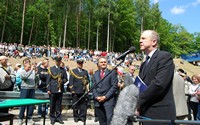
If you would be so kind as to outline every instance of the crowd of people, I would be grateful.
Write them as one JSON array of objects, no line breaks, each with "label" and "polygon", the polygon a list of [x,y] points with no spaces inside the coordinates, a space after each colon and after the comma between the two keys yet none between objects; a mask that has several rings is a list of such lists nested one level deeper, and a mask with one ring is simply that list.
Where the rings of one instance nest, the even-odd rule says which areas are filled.
[{"label": "crowd of people", "polygon": [[[190,78],[183,69],[178,69],[176,72],[172,56],[167,52],[159,50],[158,46],[160,39],[157,32],[150,30],[146,30],[141,35],[139,42],[141,51],[145,53],[146,60],[139,67],[136,65],[132,65],[135,60],[142,60],[143,56],[139,54],[131,54],[127,55],[124,62],[118,67],[114,69],[108,69],[108,65],[114,66],[118,63],[116,59],[120,53],[95,51],[77,48],[78,49],[70,48],[63,49],[47,46],[25,46],[14,44],[0,44],[0,75],[0,91],[11,91],[16,90],[20,92],[20,98],[35,98],[35,93],[37,92],[48,93],[50,102],[49,108],[42,105],[38,105],[38,116],[41,117],[44,109],[47,116],[49,113],[50,120],[52,125],[56,123],[64,124],[62,117],[62,98],[64,92],[70,92],[72,96],[73,107],[73,112],[74,122],[86,122],[88,98],[87,96],[83,97],[86,92],[91,91],[94,99],[94,109],[95,121],[99,121],[99,125],[110,125],[112,119],[115,106],[119,93],[126,87],[135,83],[134,71],[139,68],[139,76],[144,83],[146,84],[147,88],[145,91],[139,93],[138,100],[134,113],[137,116],[142,116],[154,119],[163,119],[176,120],[174,119],[200,120],[200,74],[194,75]],[[16,63],[14,70],[8,63],[9,57],[20,58],[24,57],[22,64]],[[94,71],[91,67],[87,70],[83,68],[84,62],[87,61],[93,61],[97,66],[98,71]],[[19,125],[23,124],[25,118],[24,113],[26,109],[26,105],[20,108],[19,115]],[[28,106],[28,119],[30,124],[34,124],[32,117],[34,109],[34,106]],[[77,66],[73,69],[65,65],[64,60],[72,60],[76,61]],[[31,62],[30,58],[41,58],[45,58],[39,63]],[[50,67],[48,57],[52,57],[54,60],[54,65]],[[132,123],[131,119],[128,119],[123,122],[127,125],[131,125]],[[8,108],[0,109],[0,112],[8,112]],[[146,122],[142,125],[156,125],[156,123],[148,123]],[[181,98],[181,102],[177,100]],[[182,94],[178,94],[179,91]],[[157,124],[162,125],[162,123]]]},{"label": "crowd of people", "polygon": [[[113,65],[113,66],[117,64],[116,58],[122,53],[116,52],[107,52],[99,50],[94,50],[82,49],[78,47],[76,48],[66,47],[68,48],[57,47],[42,45],[44,46],[38,46],[34,45],[28,46],[29,45],[24,46],[20,44],[13,43],[7,44],[9,43],[0,43],[0,55],[4,55],[8,57],[19,58],[25,57],[34,58],[40,58],[45,56],[46,57],[50,57],[54,58],[56,55],[60,55],[63,59],[64,60],[73,60],[75,61],[80,58],[84,59],[84,61],[91,61],[95,63],[99,62],[98,61],[98,58],[104,56],[102,57],[107,57],[108,61],[109,64]],[[125,61],[127,65],[133,62],[134,61],[143,59],[142,54],[133,53],[135,54],[129,54]]]}]

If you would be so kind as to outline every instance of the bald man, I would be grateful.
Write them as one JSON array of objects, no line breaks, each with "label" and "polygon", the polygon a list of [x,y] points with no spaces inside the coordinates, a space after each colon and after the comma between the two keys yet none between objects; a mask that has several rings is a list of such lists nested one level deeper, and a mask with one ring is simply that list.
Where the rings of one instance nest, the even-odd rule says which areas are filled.
[{"label": "bald man", "polygon": [[[160,39],[158,33],[152,30],[145,30],[141,35],[139,42],[140,46],[140,50],[144,52],[147,58],[148,57],[145,62],[141,65],[139,73],[140,78],[145,82],[147,86],[146,90],[140,93],[138,102],[137,106],[137,110],[136,114],[154,119],[158,119],[175,120],[176,118],[175,101],[174,103],[172,84],[174,73],[174,66],[173,59],[170,53],[165,51],[162,51],[158,49]],[[142,124],[145,125],[164,125],[164,123],[148,123],[146,122]]]},{"label": "bald man", "polygon": [[[8,66],[8,58],[5,56],[0,56],[0,75],[1,73],[0,78],[0,91],[13,91],[15,77],[14,73],[15,75],[13,68],[10,66]],[[8,113],[8,108],[2,108],[1,107],[0,112],[3,112]]]},{"label": "bald man", "polygon": [[13,89],[14,81],[15,77],[14,73],[15,74],[13,69],[12,67],[8,65],[8,58],[5,56],[0,56],[0,75],[1,73],[0,78],[0,91],[12,91]]}]

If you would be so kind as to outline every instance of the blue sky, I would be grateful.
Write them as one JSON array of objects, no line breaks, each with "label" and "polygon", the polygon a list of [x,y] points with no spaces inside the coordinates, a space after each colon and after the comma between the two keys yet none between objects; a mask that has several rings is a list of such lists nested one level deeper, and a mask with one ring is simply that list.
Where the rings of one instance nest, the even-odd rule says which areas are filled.
[{"label": "blue sky", "polygon": [[162,13],[162,17],[169,21],[170,23],[175,24],[181,24],[189,33],[200,32],[200,0],[151,0],[152,3],[157,3],[158,1],[160,10]]}]

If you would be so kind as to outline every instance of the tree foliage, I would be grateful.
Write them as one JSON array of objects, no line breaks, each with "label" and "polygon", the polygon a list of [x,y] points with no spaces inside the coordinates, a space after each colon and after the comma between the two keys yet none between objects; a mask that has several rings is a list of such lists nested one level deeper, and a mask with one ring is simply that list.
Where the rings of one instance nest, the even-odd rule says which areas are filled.
[{"label": "tree foliage", "polygon": [[[159,44],[161,50],[165,50],[171,52],[174,56],[178,56],[192,52],[197,52],[200,48],[200,33],[190,34],[182,25],[173,25],[161,16],[161,12],[159,9],[159,4],[150,4],[150,0],[26,0],[26,5],[24,17],[23,44],[28,45],[36,44],[37,45],[48,45],[64,47],[78,47],[90,49],[95,49],[122,52],[126,50],[131,46],[136,46],[138,53],[139,51],[139,38],[142,31],[148,29],[156,30],[160,35],[161,41]],[[22,21],[24,0],[0,0],[0,34],[1,42],[14,43],[20,43],[20,36],[22,29]]]}]

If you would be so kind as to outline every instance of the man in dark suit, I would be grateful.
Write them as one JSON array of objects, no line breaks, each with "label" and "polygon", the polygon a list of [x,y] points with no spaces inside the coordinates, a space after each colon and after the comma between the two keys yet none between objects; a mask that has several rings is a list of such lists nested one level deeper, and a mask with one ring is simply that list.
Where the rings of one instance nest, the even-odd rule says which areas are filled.
[{"label": "man in dark suit", "polygon": [[[89,81],[89,76],[87,70],[83,69],[83,65],[84,61],[82,59],[78,59],[77,62],[77,68],[71,70],[70,72],[69,87],[72,94],[72,99],[73,103],[77,102],[82,95],[87,91],[88,91]],[[88,100],[87,97],[83,97],[75,106],[74,104],[73,111],[74,121],[76,122],[80,121],[84,122],[86,121],[87,107]]]},{"label": "man in dark suit", "polygon": [[[46,93],[47,91],[47,85],[46,81],[49,74],[48,75],[49,60],[48,58],[44,58],[44,60],[42,60],[41,64],[38,65],[37,70],[39,77],[39,82],[37,84],[37,90],[35,91],[42,93]],[[43,106],[45,105],[38,105],[38,116],[41,117],[42,117],[43,113],[42,114],[43,110],[45,110],[47,115],[48,110],[48,106],[46,107]]]},{"label": "man in dark suit", "polygon": [[124,87],[134,83],[135,80],[134,75],[135,70],[135,66],[131,65],[129,67],[129,71],[125,74],[124,79]]},{"label": "man in dark suit", "polygon": [[[160,39],[158,33],[152,30],[146,30],[141,34],[140,41],[140,50],[144,52],[147,57],[148,57],[145,62],[141,65],[139,75],[144,82],[146,83],[147,87],[147,89],[141,93],[140,93],[138,102],[137,106],[136,115],[139,115],[147,117],[154,119],[161,119],[174,120],[176,117],[175,103],[174,102],[172,87],[172,83],[174,72],[174,65],[172,57],[169,52],[161,51],[158,48],[158,44]],[[146,122],[142,124],[145,125],[164,125],[164,123],[150,123]]]},{"label": "man in dark suit", "polygon": [[67,76],[66,72],[64,68],[60,67],[60,65],[62,58],[59,56],[57,56],[54,58],[55,62],[55,66],[50,67],[50,69],[48,71],[49,74],[47,78],[47,82],[48,88],[47,86],[47,91],[50,97],[50,116],[51,124],[53,125],[56,123],[54,122],[59,122],[60,124],[64,124],[63,119],[62,121],[61,114],[62,100],[64,89],[64,83],[68,82],[67,81]]},{"label": "man in dark suit", "polygon": [[[98,64],[99,70],[96,71],[93,78],[94,78],[94,85],[98,83],[99,83],[95,89],[94,87],[93,93],[94,101],[94,105],[96,109],[96,113],[99,120],[100,125],[110,125],[111,120],[113,115],[113,111],[116,103],[116,97],[117,97],[116,93],[118,89],[117,84],[118,84],[117,73],[118,72],[114,71],[111,73],[104,79],[104,76],[108,74],[110,71],[111,70],[107,69],[107,59],[102,57],[101,57],[98,62]],[[98,82],[103,79],[104,80],[100,83]]]}]

